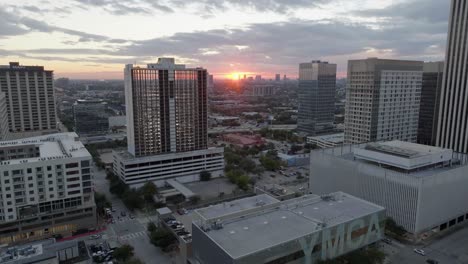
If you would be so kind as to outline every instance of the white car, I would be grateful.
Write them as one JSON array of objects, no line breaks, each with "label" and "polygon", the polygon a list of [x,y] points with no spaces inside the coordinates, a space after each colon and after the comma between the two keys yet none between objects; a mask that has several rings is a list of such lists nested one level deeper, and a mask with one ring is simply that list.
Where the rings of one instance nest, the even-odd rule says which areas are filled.
[{"label": "white car", "polygon": [[418,254],[424,256],[426,255],[425,251],[421,249],[414,249],[413,251]]}]

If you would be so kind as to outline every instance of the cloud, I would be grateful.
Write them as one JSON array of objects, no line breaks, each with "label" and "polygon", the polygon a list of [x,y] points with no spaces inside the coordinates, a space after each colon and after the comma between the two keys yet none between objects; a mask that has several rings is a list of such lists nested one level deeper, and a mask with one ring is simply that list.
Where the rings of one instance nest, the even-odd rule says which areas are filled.
[{"label": "cloud", "polygon": [[357,15],[369,17],[373,17],[388,18],[393,20],[400,18],[411,20],[426,21],[426,22],[437,23],[441,22],[444,23],[448,21],[450,1],[448,0],[408,0],[408,1],[391,5],[389,7],[382,9],[371,9],[354,12]]},{"label": "cloud", "polygon": [[124,1],[116,0],[73,0],[76,2],[83,8],[86,9],[88,5],[101,8],[110,13],[116,15],[120,15],[139,14],[148,15],[152,14],[152,10],[156,10],[162,12],[166,12],[170,13],[174,12],[173,9],[157,0],[151,0],[147,1],[141,0],[128,0]]}]

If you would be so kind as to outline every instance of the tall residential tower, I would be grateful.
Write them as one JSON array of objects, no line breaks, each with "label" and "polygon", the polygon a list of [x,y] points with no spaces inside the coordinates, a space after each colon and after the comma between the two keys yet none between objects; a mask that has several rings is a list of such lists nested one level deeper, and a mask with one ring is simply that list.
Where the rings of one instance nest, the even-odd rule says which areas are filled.
[{"label": "tall residential tower", "polygon": [[372,58],[362,60],[350,60],[348,64],[348,85],[346,95],[345,134],[345,143],[360,143],[389,140],[398,140],[416,142],[417,138],[423,67],[423,62],[416,61],[391,60]]},{"label": "tall residential tower", "polygon": [[468,29],[468,6],[466,0],[452,0],[448,37],[446,48],[446,60],[440,100],[440,109],[438,118],[437,143],[438,146],[453,149],[459,152],[468,153],[468,73],[468,34],[466,33]]},{"label": "tall residential tower", "polygon": [[301,63],[299,67],[299,89],[298,98],[299,102],[298,121],[298,130],[309,135],[314,135],[323,133],[332,132],[334,128],[334,119],[336,84],[336,75],[337,65],[319,61],[313,61],[309,63]]},{"label": "tall residential tower", "polygon": [[125,93],[126,97],[128,152],[114,152],[114,170],[126,183],[133,184],[143,183],[149,180],[161,184],[168,178],[184,178],[188,181],[198,179],[198,173],[204,170],[220,173],[224,168],[222,148],[208,148],[207,115],[207,71],[202,68],[187,68],[183,65],[176,64],[172,58],[160,58],[156,64],[149,64],[147,68],[134,67],[133,65],[127,65],[125,69]]},{"label": "tall residential tower", "polygon": [[3,93],[0,89],[0,141],[6,140],[8,136],[9,132],[8,122],[7,107],[5,93]]},{"label": "tall residential tower", "polygon": [[8,117],[8,123],[9,131],[16,134],[16,137],[25,137],[38,134],[43,134],[56,132],[57,127],[56,108],[54,97],[53,78],[53,71],[45,70],[43,66],[23,66],[16,62],[10,62],[9,65],[0,66],[0,91],[5,92]]}]

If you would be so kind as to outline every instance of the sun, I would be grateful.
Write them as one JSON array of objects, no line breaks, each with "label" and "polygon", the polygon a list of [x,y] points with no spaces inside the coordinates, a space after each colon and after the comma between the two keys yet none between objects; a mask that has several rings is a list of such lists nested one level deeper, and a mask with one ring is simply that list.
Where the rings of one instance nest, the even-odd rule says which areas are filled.
[{"label": "sun", "polygon": [[240,78],[241,74],[236,72],[234,73],[229,74],[229,77],[233,80],[238,80]]}]

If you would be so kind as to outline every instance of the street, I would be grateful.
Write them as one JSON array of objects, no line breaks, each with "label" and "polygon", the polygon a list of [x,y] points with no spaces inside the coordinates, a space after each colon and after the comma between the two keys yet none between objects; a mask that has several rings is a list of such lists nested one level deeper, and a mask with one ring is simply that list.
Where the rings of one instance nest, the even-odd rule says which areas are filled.
[{"label": "street", "polygon": [[[395,241],[390,245],[382,243],[384,251],[388,256],[386,264],[427,264],[426,261],[430,259],[438,261],[439,264],[464,264],[468,263],[468,247],[466,246],[468,243],[468,228],[465,227],[450,234],[448,234],[441,238],[425,243],[425,245],[418,246],[404,245]],[[426,255],[427,256],[422,256],[413,252],[414,248],[423,249]]]},{"label": "street", "polygon": [[[115,220],[115,224],[108,224],[106,231],[102,233],[102,238],[97,240],[96,243],[100,243],[100,240],[114,240],[122,244],[128,244],[134,247],[135,256],[137,257],[145,263],[172,263],[170,257],[158,248],[151,244],[146,230],[148,221],[157,221],[156,216],[148,216],[142,213],[136,214],[134,219],[130,219],[130,211],[125,206],[121,200],[109,192],[108,182],[106,179],[106,174],[104,170],[98,170],[95,166],[94,171],[94,178],[95,190],[100,193],[105,194],[115,210],[112,214]],[[120,215],[125,211],[125,216]]]}]

